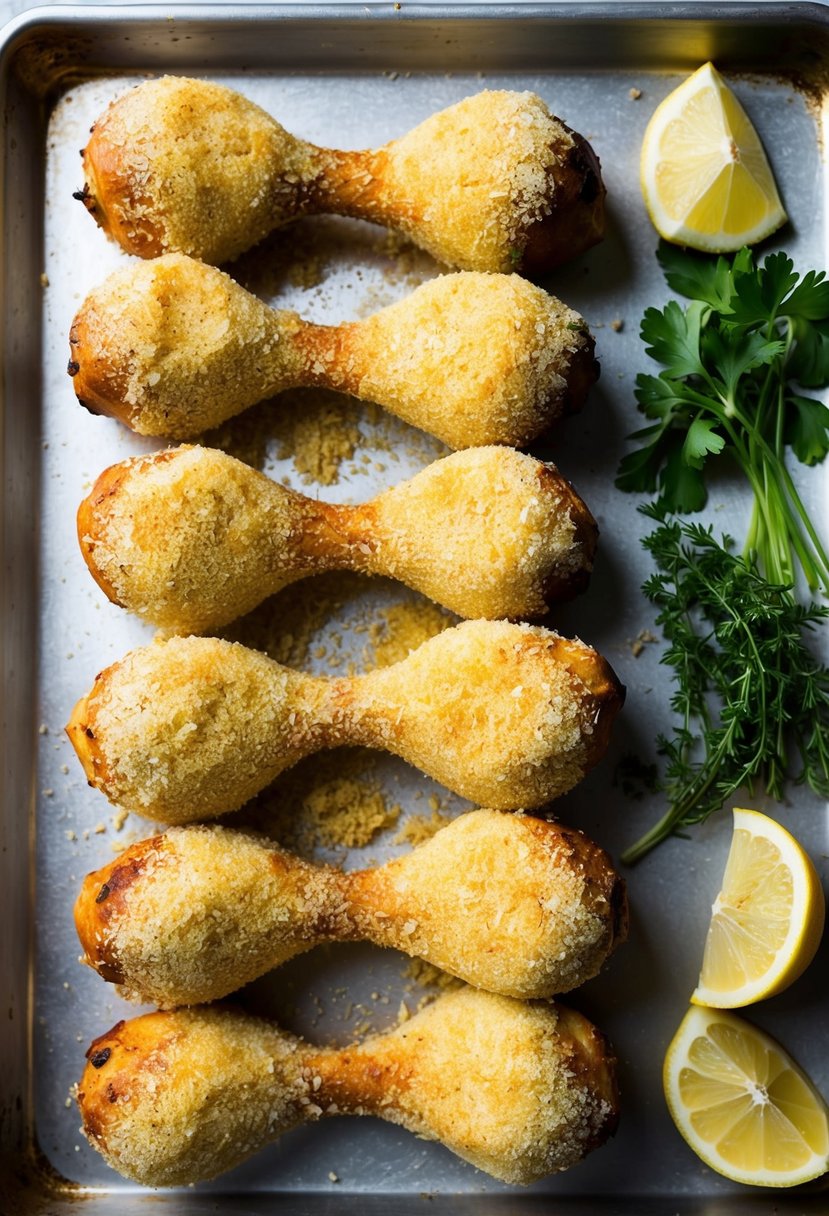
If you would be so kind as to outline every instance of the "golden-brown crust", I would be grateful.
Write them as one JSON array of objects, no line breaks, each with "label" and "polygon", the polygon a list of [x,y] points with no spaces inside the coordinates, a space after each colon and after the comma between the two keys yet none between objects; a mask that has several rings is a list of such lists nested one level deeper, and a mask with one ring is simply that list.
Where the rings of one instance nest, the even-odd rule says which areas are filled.
[{"label": "golden-brown crust", "polygon": [[123,370],[106,358],[100,346],[90,339],[87,315],[81,310],[76,316],[70,329],[70,358],[67,371],[73,380],[73,389],[80,404],[91,413],[116,418],[128,427],[132,427],[134,410],[125,401],[127,389],[126,376]]},{"label": "golden-brown crust", "polygon": [[[75,907],[76,925],[88,962],[107,980],[121,984],[131,997],[168,1007],[220,998],[319,941],[364,939],[420,957],[475,986],[521,998],[543,998],[569,990],[596,974],[625,933],[625,892],[606,854],[580,833],[543,820],[480,809],[459,817],[413,852],[377,868],[343,874],[326,867],[313,867],[268,842],[215,825],[176,829],[128,848],[119,859],[86,878]],[[212,929],[217,922],[224,928],[219,938]]]},{"label": "golden-brown crust", "polygon": [[143,258],[155,258],[165,251],[163,228],[145,208],[145,198],[132,167],[128,149],[121,143],[110,141],[108,117],[118,102],[113,102],[105,114],[93,125],[90,138],[83,152],[84,187],[77,196],[102,230],[128,252]]},{"label": "golden-brown crust", "polygon": [[586,590],[589,584],[599,537],[598,525],[589,509],[570,483],[555,469],[543,464],[538,471],[538,478],[542,494],[546,492],[561,495],[563,499],[563,507],[575,527],[571,541],[572,547],[582,555],[582,562],[568,570],[552,569],[546,574],[542,586],[542,594],[545,604],[549,608],[555,603],[571,599]]},{"label": "golden-brown crust", "polygon": [[108,1031],[94,1039],[86,1053],[87,1064],[78,1089],[78,1103],[82,1113],[84,1132],[101,1152],[106,1153],[108,1148],[107,1135],[113,1116],[113,1107],[128,1103],[132,1097],[137,1077],[143,1081],[148,1076],[161,1071],[160,1057],[177,1034],[175,1016],[161,1011],[136,1019],[119,1021]]},{"label": "golden-brown crust", "polygon": [[286,668],[245,647],[210,638],[176,638],[134,651],[99,675],[92,692],[75,706],[67,731],[92,782],[118,804],[168,823],[183,823],[236,810],[286,768],[314,750],[354,742],[395,752],[470,800],[504,810],[539,806],[572,788],[602,755],[624,691],[608,663],[589,647],[533,626],[470,620],[431,639],[395,665],[350,680],[313,678]]},{"label": "golden-brown crust", "polygon": [[90,703],[94,692],[106,678],[108,673],[116,669],[119,664],[113,664],[97,676],[93,690],[88,694],[80,698],[74,707],[65,730],[82,765],[88,782],[92,786],[105,790],[108,783],[108,770],[104,751],[96,734],[93,722],[94,710]]},{"label": "golden-brown crust", "polygon": [[152,1187],[200,1181],[232,1167],[297,1123],[339,1113],[378,1115],[429,1139],[440,1140],[453,1152],[506,1182],[526,1184],[571,1166],[613,1133],[618,1115],[615,1062],[603,1038],[579,1013],[553,1004],[529,1004],[463,988],[441,997],[397,1029],[341,1051],[313,1048],[258,1020],[220,1006],[144,1016],[116,1027],[95,1042],[79,1088],[79,1103],[87,1136],[111,1164],[128,1177]]},{"label": "golden-brown crust", "polygon": [[173,252],[148,263],[133,263],[113,274],[86,297],[71,326],[69,370],[77,396],[91,410],[112,415],[139,433],[184,438],[217,425],[261,399],[297,385],[329,388],[371,400],[457,449],[496,443],[522,447],[546,430],[563,414],[580,409],[597,374],[593,340],[579,314],[520,276],[466,272],[434,278],[401,300],[361,320],[336,326],[313,325],[286,310],[271,310],[219,270]]},{"label": "golden-brown crust", "polygon": [[471,270],[505,272],[523,264],[529,273],[539,273],[588,248],[603,234],[603,188],[597,161],[588,144],[557,119],[537,95],[492,89],[463,99],[381,149],[350,152],[321,149],[294,138],[243,96],[209,82],[167,77],[145,83],[115,101],[96,124],[84,155],[85,185],[79,196],[103,229],[130,251],[145,258],[176,249],[215,263],[231,260],[289,218],[310,211],[332,211],[380,222],[403,231],[445,263]]},{"label": "golden-brown crust", "polygon": [[595,551],[597,528],[587,508],[558,470],[503,446],[469,450],[446,457],[362,506],[333,505],[303,497],[267,479],[222,452],[185,446],[128,460],[104,471],[78,510],[78,538],[88,569],[109,598],[161,627],[182,632],[207,632],[230,621],[292,581],[328,569],[344,568],[395,577],[465,618],[522,620],[543,617],[552,601],[571,596],[586,586]]},{"label": "golden-brown crust", "polygon": [[[95,557],[96,546],[102,533],[106,530],[106,522],[111,513],[112,507],[124,493],[124,485],[132,478],[146,472],[149,466],[145,457],[134,457],[106,468],[97,478],[90,492],[79,504],[76,519],[76,527],[79,546],[90,574],[109,600],[118,606],[125,606],[119,598],[118,592]],[[177,450],[168,449],[152,454],[152,466],[157,467],[175,459]]]},{"label": "golden-brown crust", "polygon": [[86,875],[74,907],[74,918],[76,930],[85,955],[84,961],[92,967],[108,982],[120,984],[124,978],[120,962],[107,930],[125,914],[130,893],[144,873],[150,861],[156,859],[164,849],[165,839],[161,834],[129,847],[120,857],[101,869]]},{"label": "golden-brown crust", "polygon": [[602,1124],[587,1141],[586,1152],[592,1151],[614,1135],[618,1127],[620,1115],[620,1096],[616,1058],[607,1036],[591,1023],[583,1015],[567,1006],[557,1005],[563,1033],[569,1039],[570,1053],[569,1066],[575,1079],[588,1083],[593,1091],[604,1103],[608,1113]]},{"label": "golden-brown crust", "polygon": [[586,760],[586,771],[598,763],[606,752],[613,724],[625,701],[626,689],[607,660],[597,652],[570,640],[557,635],[551,649],[556,658],[568,667],[588,691],[595,705],[593,729],[589,736]]},{"label": "golden-brown crust", "polygon": [[583,900],[585,906],[596,910],[608,923],[608,939],[606,948],[608,956],[628,938],[629,914],[625,881],[614,868],[609,854],[581,832],[528,814],[522,821],[528,831],[547,847],[554,838],[557,845],[568,849],[570,863],[583,877],[585,885]]}]

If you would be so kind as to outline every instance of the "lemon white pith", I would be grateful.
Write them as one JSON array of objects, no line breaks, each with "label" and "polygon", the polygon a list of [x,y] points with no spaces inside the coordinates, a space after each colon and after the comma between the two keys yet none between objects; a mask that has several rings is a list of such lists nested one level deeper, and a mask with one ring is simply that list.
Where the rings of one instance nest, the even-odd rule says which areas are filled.
[{"label": "lemon white pith", "polygon": [[706,63],[661,102],[652,116],[644,137],[641,155],[641,187],[649,215],[659,234],[669,241],[712,252],[726,252],[761,241],[787,220],[763,146],[743,107],[711,63]]}]

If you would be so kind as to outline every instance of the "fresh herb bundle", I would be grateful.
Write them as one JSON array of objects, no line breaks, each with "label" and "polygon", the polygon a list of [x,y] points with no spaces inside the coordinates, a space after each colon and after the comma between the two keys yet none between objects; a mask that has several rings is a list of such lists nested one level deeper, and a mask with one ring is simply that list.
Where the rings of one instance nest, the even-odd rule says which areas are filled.
[{"label": "fresh herb bundle", "polygon": [[659,609],[657,620],[670,646],[661,661],[673,669],[676,685],[671,705],[681,721],[671,737],[659,737],[659,751],[668,759],[663,787],[670,805],[663,818],[621,857],[625,863],[635,862],[668,836],[708,817],[739,789],[761,780],[770,795],[780,800],[790,769],[789,754],[796,754],[800,766],[795,778],[829,797],[829,670],[813,657],[806,642],[807,632],[829,615],[829,608],[795,603],[789,587],[769,583],[754,566],[732,552],[729,537],[720,543],[709,528],[667,520],[657,506],[642,508],[659,526],[642,542],[653,557],[657,572],[642,586],[645,594]]},{"label": "fresh herb bundle", "polygon": [[[652,423],[632,436],[642,444],[622,460],[616,485],[627,491],[658,492],[657,502],[642,509],[659,525],[643,542],[657,569],[642,589],[659,610],[657,620],[669,645],[662,661],[673,669],[675,688],[671,703],[680,720],[671,737],[660,736],[659,749],[667,762],[662,788],[670,804],[664,817],[622,856],[630,864],[675,832],[707,818],[740,789],[761,782],[772,798],[781,799],[790,776],[829,797],[829,670],[813,657],[807,634],[828,616],[829,608],[798,603],[793,594],[798,564],[811,588],[829,591],[829,558],[786,467],[787,450],[807,466],[821,461],[829,449],[829,408],[801,391],[829,386],[829,285],[823,273],[811,271],[800,278],[786,254],[772,254],[759,267],[747,248],[730,259],[702,257],[663,244],[658,255],[670,287],[692,301],[683,309],[676,301],[645,311],[641,333],[648,352],[663,368],[658,375],[640,374],[635,392],[640,407]],[[719,456],[731,455],[754,492],[753,513],[742,557],[733,552],[731,539],[716,540],[711,529],[667,519],[668,515],[699,510],[706,504],[706,464]]]},{"label": "fresh herb bundle", "polygon": [[823,273],[811,271],[800,278],[786,254],[771,254],[760,267],[747,247],[730,259],[700,256],[663,244],[658,255],[670,287],[692,301],[684,309],[675,301],[646,311],[640,332],[649,353],[664,369],[657,375],[639,374],[635,391],[640,408],[652,423],[631,437],[643,442],[621,462],[616,485],[623,490],[648,493],[659,490],[658,507],[678,514],[702,509],[706,501],[705,470],[710,458],[728,454],[735,460],[754,492],[754,510],[744,552],[774,584],[793,584],[798,562],[811,589],[829,590],[829,559],[795,487],[786,464],[787,447],[807,466],[821,461],[829,448],[829,408],[799,390],[829,386],[829,285]]}]

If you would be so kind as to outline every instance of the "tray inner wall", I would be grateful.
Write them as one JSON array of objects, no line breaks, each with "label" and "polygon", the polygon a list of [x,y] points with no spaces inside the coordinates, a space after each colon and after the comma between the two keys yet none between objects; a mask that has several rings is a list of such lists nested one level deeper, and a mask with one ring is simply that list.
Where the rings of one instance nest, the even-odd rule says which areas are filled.
[{"label": "tray inner wall", "polygon": [[[646,570],[637,541],[644,527],[634,501],[611,487],[624,437],[636,424],[631,381],[644,362],[636,332],[642,309],[667,299],[638,189],[638,148],[648,115],[680,77],[647,71],[648,58],[615,72],[583,57],[571,71],[447,71],[439,49],[426,72],[392,57],[386,70],[362,71],[352,24],[352,39],[330,52],[332,71],[284,71],[209,73],[257,100],[291,131],[317,142],[352,148],[381,143],[470,92],[497,86],[538,91],[559,115],[590,138],[601,158],[610,201],[610,231],[604,244],[556,276],[547,286],[584,313],[595,332],[604,375],[587,408],[540,454],[555,459],[582,492],[603,529],[600,556],[590,592],[555,618],[562,632],[578,633],[605,653],[628,686],[628,703],[609,754],[598,771],[559,805],[560,818],[587,831],[615,855],[647,824],[657,808],[627,800],[612,784],[614,765],[625,750],[649,756],[668,701],[656,645],[634,658],[630,643],[653,619],[637,588]],[[152,634],[105,601],[86,573],[74,537],[74,509],[94,478],[107,464],[155,446],[79,409],[65,373],[68,325],[85,292],[124,260],[70,197],[80,183],[78,152],[91,122],[111,97],[138,78],[135,74],[74,84],[63,92],[52,113],[47,140],[43,309],[43,400],[40,468],[42,496],[37,893],[36,905],[35,1116],[38,1144],[58,1174],[86,1186],[128,1191],[83,1142],[69,1090],[80,1074],[87,1042],[130,1011],[99,978],[79,967],[70,909],[83,873],[112,859],[116,833],[109,804],[87,787],[61,731],[71,706],[102,667]],[[542,1195],[722,1197],[735,1190],[697,1165],[664,1112],[659,1075],[662,1055],[695,979],[709,906],[720,877],[731,827],[725,814],[685,841],[671,842],[629,876],[633,918],[631,937],[601,977],[572,997],[612,1038],[620,1059],[625,1109],[617,1140],[570,1173],[532,1188]],[[298,1131],[204,1193],[496,1193],[505,1190],[442,1150],[376,1121],[336,1120]],[[310,221],[324,250],[312,276],[295,270],[312,237],[289,229],[233,270],[269,302],[323,322],[357,317],[400,297],[439,269],[423,255],[390,253],[378,229],[334,220]],[[245,996],[251,1007],[277,1011],[288,1026],[323,1040],[347,1042],[363,1020],[378,1028],[393,1021],[402,998],[416,1003],[400,957],[366,947],[320,949]],[[757,76],[736,86],[763,137],[793,222],[782,238],[801,268],[824,265],[824,174],[814,107],[787,83]],[[359,406],[337,406],[360,435],[337,485],[304,484],[293,461],[270,444],[265,468],[275,477],[332,501],[358,501],[409,475],[442,452],[440,446]],[[829,1066],[813,1031],[825,997],[820,960],[793,990],[751,1014],[787,1044],[826,1092]],[[356,585],[320,638],[326,658],[308,657],[309,669],[328,670],[332,653],[358,665],[371,660],[363,624],[416,597],[385,583]],[[423,813],[434,796],[447,814],[463,806],[395,760],[380,760],[376,769],[387,796],[406,815]],[[817,802],[799,793],[795,804],[779,812],[826,870],[825,825]],[[709,519],[726,527],[744,516],[744,504],[724,482],[713,497]],[[336,857],[351,867],[398,852],[392,829],[369,848]],[[298,401],[274,405],[260,426],[281,433],[284,409],[316,408]],[[162,39],[164,53],[146,61],[154,66],[171,56],[192,75],[197,61]],[[823,478],[818,471],[804,482],[808,502],[817,511],[823,508]],[[153,829],[132,816],[122,832],[141,837]],[[242,425],[230,439],[238,449],[250,439]],[[340,652],[331,638],[335,630],[347,637]]]}]

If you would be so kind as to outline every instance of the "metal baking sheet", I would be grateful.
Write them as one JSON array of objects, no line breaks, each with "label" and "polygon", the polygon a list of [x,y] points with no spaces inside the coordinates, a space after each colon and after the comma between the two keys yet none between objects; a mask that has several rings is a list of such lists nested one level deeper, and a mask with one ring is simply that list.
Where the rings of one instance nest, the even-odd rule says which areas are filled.
[{"label": "metal baking sheet", "polygon": [[[66,371],[68,325],[85,292],[126,259],[70,197],[80,183],[79,154],[90,124],[113,96],[147,75],[169,70],[220,80],[257,101],[292,132],[315,142],[348,148],[381,144],[436,111],[481,88],[532,89],[590,139],[601,159],[610,204],[607,240],[545,284],[585,315],[596,336],[603,376],[582,415],[568,422],[538,454],[555,460],[583,494],[601,526],[600,554],[589,593],[553,615],[550,623],[599,647],[629,688],[607,759],[554,810],[617,855],[656,816],[657,804],[629,801],[613,782],[615,765],[625,751],[651,758],[668,710],[668,688],[655,643],[636,654],[632,643],[654,618],[638,587],[648,568],[637,540],[646,528],[635,499],[613,489],[614,470],[636,420],[632,380],[645,361],[637,333],[642,308],[668,298],[638,187],[638,152],[647,117],[679,79],[710,55],[726,71],[763,137],[792,222],[779,237],[800,268],[826,265],[822,74],[829,57],[825,9],[813,5],[404,7],[141,8],[41,10],[8,27],[2,61],[7,120],[4,170],[4,674],[6,679],[2,963],[10,1004],[2,1035],[4,1175],[24,1204],[58,1211],[62,1195],[118,1214],[142,1210],[141,1191],[114,1175],[82,1139],[71,1094],[89,1040],[134,1010],[79,961],[70,912],[82,875],[110,860],[120,839],[109,804],[88,787],[61,729],[72,705],[102,667],[153,632],[107,602],[88,576],[75,541],[74,510],[104,466],[155,445],[77,407]],[[673,840],[628,874],[632,933],[599,978],[567,998],[608,1033],[619,1055],[624,1117],[615,1140],[569,1172],[521,1192],[490,1179],[442,1149],[376,1120],[335,1119],[297,1130],[228,1176],[154,1201],[164,1211],[387,1211],[504,1211],[558,1210],[711,1212],[820,1210],[821,1197],[745,1192],[699,1164],[672,1127],[661,1096],[660,1061],[696,979],[707,920],[731,833],[725,812],[684,840]],[[366,315],[440,270],[425,254],[401,255],[371,226],[325,219],[280,233],[232,270],[267,301],[325,323]],[[347,1043],[361,1021],[382,1029],[413,996],[401,956],[369,947],[333,946],[316,951],[246,992],[245,1002],[313,1038]],[[399,424],[342,401],[337,408],[359,431],[357,447],[334,486],[304,482],[285,446],[284,412],[319,408],[300,396],[261,411],[256,438],[271,436],[263,467],[306,493],[335,501],[359,501],[408,476],[447,449]],[[748,1012],[750,1018],[778,1036],[829,1094],[826,949],[792,990]],[[338,661],[371,662],[364,628],[390,606],[417,599],[388,582],[354,582],[338,615],[324,628],[308,669],[330,670],[334,631],[346,633]],[[449,814],[464,806],[400,761],[378,760],[376,776],[403,816],[428,812],[430,796]],[[772,810],[804,841],[827,878],[827,818],[824,804],[798,789],[790,805]],[[747,512],[744,495],[724,480],[713,493],[707,519],[739,533]],[[391,829],[367,848],[334,854],[346,867],[382,860],[399,849]],[[819,468],[800,481],[809,507],[825,520],[825,475]],[[235,452],[251,439],[241,424],[224,434]],[[153,829],[132,815],[122,831],[139,838]],[[298,273],[311,241],[316,273]]]}]

